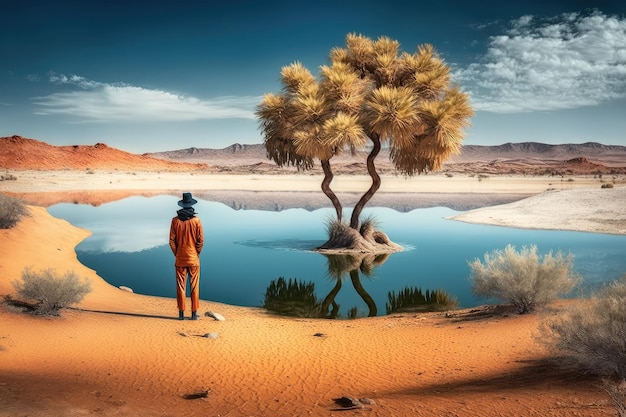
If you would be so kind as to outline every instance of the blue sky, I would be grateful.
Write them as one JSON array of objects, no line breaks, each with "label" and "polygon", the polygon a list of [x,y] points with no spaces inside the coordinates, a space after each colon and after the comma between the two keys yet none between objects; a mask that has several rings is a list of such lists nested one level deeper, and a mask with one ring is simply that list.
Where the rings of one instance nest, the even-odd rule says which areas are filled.
[{"label": "blue sky", "polygon": [[419,44],[430,43],[453,69],[454,79],[469,93],[476,112],[464,143],[489,145],[509,142],[580,143],[589,141],[626,145],[626,4],[623,0],[494,2],[444,1],[391,0],[297,1],[117,1],[13,1],[3,0],[0,24],[0,136],[19,135],[58,145],[102,143],[136,153],[195,147],[222,148],[234,143],[251,144],[263,142],[254,111],[264,93],[280,91],[280,68],[298,60],[316,75],[320,65],[327,64],[330,49],[345,44],[346,34],[355,32],[375,39],[383,35],[400,41],[403,51],[414,52]]}]

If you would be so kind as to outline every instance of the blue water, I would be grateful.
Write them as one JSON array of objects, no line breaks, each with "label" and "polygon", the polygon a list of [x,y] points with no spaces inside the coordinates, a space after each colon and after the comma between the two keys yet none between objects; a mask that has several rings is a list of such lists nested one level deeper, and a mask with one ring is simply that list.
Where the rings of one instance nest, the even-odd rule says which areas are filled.
[{"label": "blue water", "polygon": [[[574,270],[584,278],[580,291],[587,292],[626,273],[626,236],[572,232],[528,230],[469,224],[445,219],[459,213],[446,207],[430,208],[401,213],[389,208],[378,207],[364,210],[363,214],[373,216],[392,240],[406,248],[403,252],[393,254],[369,276],[361,275],[361,284],[375,301],[378,316],[385,313],[388,291],[398,292],[408,286],[432,290],[444,290],[458,299],[460,307],[472,307],[490,301],[476,298],[471,291],[468,262],[509,244],[520,247],[536,244],[540,253],[561,251],[574,256]],[[327,257],[309,250],[326,241],[326,221],[335,214],[331,208],[312,211],[293,209],[279,211],[235,210],[221,203],[201,200],[195,207],[203,223],[206,242],[201,257],[201,299],[243,306],[262,306],[267,285],[280,277],[314,282],[317,296],[321,300],[335,287],[336,279],[329,274]],[[128,286],[138,293],[170,297],[175,297],[173,256],[168,245],[169,224],[177,209],[177,196],[133,197],[95,207],[77,204],[58,204],[47,209],[54,217],[64,218],[73,224],[90,230],[94,234],[76,247],[79,260],[115,286]],[[344,315],[355,306],[360,316],[367,316],[371,311],[358,294],[346,272],[340,291],[335,300],[340,306],[340,315]]]}]

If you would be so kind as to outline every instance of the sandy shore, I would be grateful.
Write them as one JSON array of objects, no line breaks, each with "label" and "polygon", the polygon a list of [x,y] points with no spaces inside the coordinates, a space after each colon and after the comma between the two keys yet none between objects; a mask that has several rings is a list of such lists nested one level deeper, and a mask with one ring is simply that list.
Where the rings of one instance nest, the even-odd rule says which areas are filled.
[{"label": "sandy shore", "polygon": [[[0,182],[0,192],[38,192],[79,190],[164,190],[213,191],[219,190],[242,191],[312,191],[319,192],[322,179],[322,175],[294,174],[262,175],[218,174],[199,172],[186,173],[164,172],[80,171],[40,171],[29,170],[11,172],[18,180]],[[567,178],[544,176],[527,176],[505,175],[491,176],[457,175],[451,177],[441,174],[430,174],[406,178],[399,176],[383,175],[380,193],[516,193],[533,194],[552,189],[558,190],[596,187],[600,187],[602,179],[591,176],[574,176]],[[331,186],[335,192],[363,192],[371,185],[370,176],[362,175],[336,175]]]},{"label": "sandy shore", "polygon": [[[29,204],[47,207],[59,203],[74,203],[99,205],[137,195],[148,197],[161,194],[178,195],[183,191],[190,191],[200,198],[223,203],[236,209],[277,210],[292,208],[304,208],[312,210],[331,206],[327,197],[320,192],[322,176],[303,174],[258,175],[230,174],[153,172],[87,171],[40,171],[27,170],[10,172],[18,179],[14,181],[0,181],[0,192],[19,197]],[[381,187],[369,203],[368,207],[388,207],[400,211],[409,211],[417,208],[446,207],[459,211],[464,211],[513,202],[550,190],[569,190],[598,188],[608,180],[595,176],[573,176],[566,178],[555,176],[536,176],[502,175],[489,176],[429,174],[408,178],[383,174]],[[331,185],[345,207],[353,207],[371,183],[370,177],[362,175],[337,175]],[[618,187],[626,185],[626,178],[612,179]]]},{"label": "sandy shore", "polygon": [[[96,273],[78,262],[73,248],[90,233],[50,216],[43,207],[30,207],[31,214],[11,230],[0,230],[0,294],[13,293],[12,283],[25,267],[73,270],[92,282],[93,289],[76,310],[65,310],[60,318],[34,317],[0,305],[0,417],[15,416],[371,416],[604,416],[616,413],[599,380],[555,368],[546,361],[548,355],[535,338],[542,314],[521,316],[497,311],[459,311],[448,317],[443,313],[407,314],[344,321],[274,317],[260,309],[236,307],[202,300],[200,312],[215,311],[227,318],[220,322],[204,316],[198,321],[177,321],[175,300],[128,293],[108,285]],[[594,187],[544,193],[506,206],[478,210],[459,220],[497,223],[519,216],[532,209],[532,215],[551,219],[553,225],[583,206],[594,206],[591,214],[581,214],[581,218],[594,218],[600,223],[617,219],[616,230],[623,232],[625,188],[601,189]],[[15,181],[0,183],[0,193],[18,184],[14,192],[60,191],[64,181],[37,177],[27,191],[25,176]],[[375,403],[354,411],[338,411],[333,399],[343,396],[372,399]],[[571,227],[594,232],[593,226],[573,218]],[[536,217],[525,217],[517,227],[537,226]],[[186,395],[209,390],[207,398],[185,399]],[[180,185],[177,178],[148,186]],[[304,187],[301,178],[296,189]]]}]

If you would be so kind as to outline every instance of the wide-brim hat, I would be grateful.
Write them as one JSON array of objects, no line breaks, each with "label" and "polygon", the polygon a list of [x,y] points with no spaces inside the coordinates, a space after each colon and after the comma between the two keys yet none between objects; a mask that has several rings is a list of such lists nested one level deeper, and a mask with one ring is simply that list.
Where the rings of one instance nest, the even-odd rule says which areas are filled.
[{"label": "wide-brim hat", "polygon": [[183,199],[178,201],[178,205],[184,208],[188,208],[193,206],[198,201],[193,198],[191,193],[187,192],[186,192],[182,194],[183,198],[181,198]]}]

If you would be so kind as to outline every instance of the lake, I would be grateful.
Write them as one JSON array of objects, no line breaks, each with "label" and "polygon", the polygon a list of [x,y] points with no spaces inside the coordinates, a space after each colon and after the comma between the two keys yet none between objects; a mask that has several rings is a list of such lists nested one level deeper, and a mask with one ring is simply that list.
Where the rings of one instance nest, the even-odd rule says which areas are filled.
[{"label": "lake", "polygon": [[[204,226],[205,244],[201,257],[200,299],[242,306],[262,306],[269,285],[281,277],[314,284],[314,293],[319,301],[327,300],[328,311],[333,310],[333,317],[380,315],[385,315],[389,292],[398,293],[407,287],[442,291],[456,298],[460,307],[474,307],[491,301],[477,298],[471,292],[468,261],[483,257],[485,253],[512,244],[518,248],[535,244],[541,254],[559,251],[574,254],[574,269],[585,279],[580,290],[587,293],[603,283],[620,278],[626,271],[626,236],[560,231],[525,230],[463,223],[446,219],[460,212],[444,207],[421,208],[403,212],[384,207],[365,208],[363,215],[374,217],[383,231],[404,249],[351,274],[350,270],[360,266],[348,266],[351,260],[333,259],[310,250],[326,241],[326,223],[335,214],[331,208],[313,210],[293,209],[274,211],[236,209],[223,203],[201,199],[193,193],[199,201],[195,208]],[[78,259],[114,286],[128,286],[137,293],[175,298],[174,259],[168,244],[169,224],[177,209],[178,196],[161,195],[153,197],[132,197],[98,206],[63,203],[47,208],[51,214],[94,233],[76,247]]]}]

